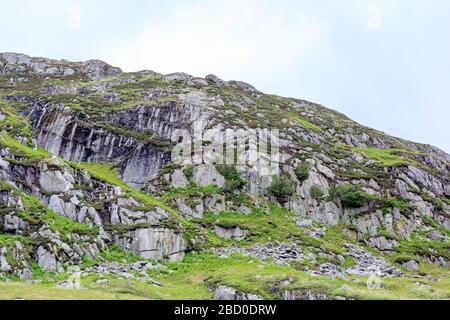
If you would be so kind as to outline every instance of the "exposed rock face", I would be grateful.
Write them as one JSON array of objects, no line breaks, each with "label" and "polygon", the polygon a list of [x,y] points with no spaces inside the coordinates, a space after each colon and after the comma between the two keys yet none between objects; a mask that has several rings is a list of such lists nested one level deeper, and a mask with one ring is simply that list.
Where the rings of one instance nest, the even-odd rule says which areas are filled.
[{"label": "exposed rock face", "polygon": [[312,291],[313,290],[297,290],[293,291],[285,291],[283,294],[282,299],[285,300],[329,300],[329,298],[325,294]]},{"label": "exposed rock face", "polygon": [[227,227],[215,226],[215,231],[218,236],[229,239],[233,238],[234,239],[241,240],[245,238],[247,234],[247,231],[242,229],[238,227],[231,227],[233,228]]},{"label": "exposed rock face", "polygon": [[418,270],[420,266],[419,265],[416,261],[412,260],[410,261],[409,261],[403,265],[406,270],[412,272],[416,271]]},{"label": "exposed rock face", "polygon": [[[45,161],[39,162],[31,165],[7,164],[0,171],[0,176],[7,181],[24,181],[21,183],[11,183],[13,187],[25,188],[29,185],[33,186],[33,194],[57,214],[93,228],[99,228],[96,237],[72,234],[66,239],[62,239],[60,235],[50,230],[51,226],[26,220],[21,212],[24,208],[21,197],[12,191],[6,190],[0,192],[0,202],[3,208],[9,208],[6,214],[0,214],[0,232],[12,232],[35,239],[47,239],[49,245],[33,247],[31,256],[23,259],[24,269],[18,269],[15,273],[24,273],[27,277],[29,273],[29,265],[27,261],[35,258],[39,266],[46,272],[61,272],[65,263],[80,263],[83,257],[94,259],[98,257],[100,248],[104,246],[104,241],[111,241],[115,235],[114,226],[124,226],[140,224],[159,225],[162,220],[170,219],[170,214],[158,207],[145,209],[145,205],[127,195],[122,189],[94,179],[86,172],[74,170],[57,158],[53,157]],[[148,229],[136,235],[136,253],[146,257],[161,260],[167,259],[173,261],[182,259],[185,248],[184,241],[181,236],[168,229]],[[9,154],[7,149],[0,147],[0,153]],[[125,241],[117,241],[127,249]],[[110,234],[104,228],[114,228]],[[101,207],[93,207],[93,203],[98,203]],[[4,248],[7,252],[12,249]],[[8,155],[13,159],[13,154]],[[6,263],[3,269],[7,269]]]},{"label": "exposed rock face", "polygon": [[256,258],[263,260],[269,259],[273,259],[276,264],[282,265],[286,265],[290,262],[297,261],[302,261],[307,258],[301,251],[298,247],[294,245],[282,244],[276,245],[256,245],[251,247],[245,248],[237,247],[221,248],[216,250],[219,255],[223,255],[227,256],[233,254],[240,254],[251,257]]},{"label": "exposed rock face", "polygon": [[379,257],[376,257],[369,253],[356,246],[352,245],[348,245],[348,249],[351,256],[357,261],[355,266],[345,270],[347,274],[362,276],[369,276],[375,274],[381,277],[398,277],[402,275],[401,271],[394,267],[390,265],[383,259]]},{"label": "exposed rock face", "polygon": [[80,124],[83,120],[71,113],[69,109],[62,106],[37,103],[29,115],[33,122],[35,128],[39,133],[37,137],[37,143],[46,149],[68,160],[79,162],[100,162],[116,160],[120,163],[122,178],[133,187],[140,188],[152,178],[156,177],[160,170],[168,161],[168,156],[161,147],[145,143],[132,138],[110,132],[99,126],[90,127]]},{"label": "exposed rock face", "polygon": [[224,286],[220,286],[216,289],[215,293],[214,300],[229,300],[227,301],[234,300],[234,301],[241,300],[262,300],[262,298],[255,294],[250,294],[242,293],[233,288],[228,287]]},{"label": "exposed rock face", "polygon": [[[227,245],[248,241],[248,246],[216,248],[215,252],[225,257],[236,253],[284,266],[302,264],[314,266],[304,270],[310,274],[341,278],[346,275],[394,277],[405,276],[385,258],[407,250],[407,257],[395,262],[410,272],[416,272],[423,263],[433,263],[444,268],[449,267],[450,191],[450,156],[439,149],[392,137],[359,125],[339,113],[310,102],[266,95],[249,84],[239,81],[224,81],[212,74],[203,79],[183,73],[164,75],[149,71],[126,73],[101,61],[72,62],[30,57],[22,54],[2,53],[0,59],[0,234],[5,240],[0,242],[0,272],[13,273],[26,279],[31,277],[31,266],[34,261],[46,272],[61,272],[65,265],[80,264],[84,258],[96,259],[102,249],[113,243],[143,258],[161,261],[181,261],[186,251],[200,251],[211,246],[211,236]],[[303,231],[301,235],[289,229],[284,241],[276,242],[268,235],[261,235],[247,219],[273,214],[270,202],[278,202],[285,210],[296,214],[293,218],[285,216],[286,222]],[[320,240],[329,236],[330,231],[339,230],[351,243],[339,253],[304,241],[303,236]],[[328,299],[326,294],[305,290],[280,291],[280,299]],[[259,297],[221,286],[216,291],[216,299],[251,299]],[[273,191],[274,176],[287,176],[286,201],[279,200]],[[236,170],[219,170],[214,155],[227,150],[238,163],[225,163]],[[182,161],[170,161],[174,145],[185,147],[195,146]],[[119,170],[119,177],[104,171],[95,173],[82,169],[84,162]],[[369,246],[380,253],[380,258],[359,247],[357,243]],[[267,218],[272,231],[280,227]],[[351,258],[355,261],[350,267],[343,262]],[[219,221],[230,214],[231,223]],[[303,165],[307,172],[299,172]],[[135,189],[131,191],[123,182]]]},{"label": "exposed rock face", "polygon": [[127,250],[136,254],[146,259],[153,259],[161,261],[182,261],[185,253],[186,247],[184,240],[180,234],[168,229],[161,229],[149,228],[147,229],[141,229],[121,235],[116,235],[116,241]]},{"label": "exposed rock face", "polygon": [[32,58],[24,54],[12,53],[1,53],[0,56],[6,63],[6,64],[1,71],[4,74],[10,74],[21,73],[27,71],[48,76],[64,76],[66,77],[78,74],[87,76],[90,80],[99,80],[107,76],[117,74],[121,72],[121,68],[116,68],[109,65],[102,61],[96,60],[91,60],[81,63],[69,63],[65,61],[59,61],[42,58]]}]

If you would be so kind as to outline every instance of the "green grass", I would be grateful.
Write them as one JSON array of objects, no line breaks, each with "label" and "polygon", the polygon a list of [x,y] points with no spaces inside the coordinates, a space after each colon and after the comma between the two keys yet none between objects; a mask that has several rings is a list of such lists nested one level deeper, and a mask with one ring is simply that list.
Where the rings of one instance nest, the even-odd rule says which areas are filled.
[{"label": "green grass", "polygon": [[441,242],[433,240],[425,240],[416,233],[411,236],[410,241],[404,240],[400,242],[400,246],[396,249],[397,255],[404,257],[409,257],[411,261],[418,258],[416,257],[433,256],[437,257],[440,256],[450,259],[450,242]]},{"label": "green grass", "polygon": [[207,212],[202,219],[198,219],[193,221],[201,224],[206,227],[213,233],[214,226],[231,227],[239,227],[249,232],[244,241],[219,239],[220,241],[212,236],[210,240],[219,242],[212,242],[216,246],[227,246],[233,244],[238,244],[244,246],[256,243],[271,243],[275,242],[290,243],[294,242],[303,247],[309,247],[318,248],[322,245],[326,250],[340,254],[345,251],[344,243],[352,241],[344,237],[341,226],[331,227],[328,228],[326,234],[323,238],[318,238],[312,237],[305,233],[303,229],[299,228],[296,224],[297,217],[293,213],[286,210],[275,205],[269,205],[269,214],[255,209],[251,214],[244,214],[237,212],[222,212],[217,215]]},{"label": "green grass", "polygon": [[163,197],[164,200],[168,201],[177,198],[201,197],[205,195],[213,195],[217,194],[222,191],[218,186],[214,185],[209,185],[201,187],[192,182],[185,188],[169,188]]},{"label": "green grass", "polygon": [[[252,293],[257,294],[266,299],[279,299],[285,290],[310,290],[314,292],[326,294],[330,298],[341,296],[358,299],[450,299],[450,278],[442,278],[436,281],[432,281],[425,278],[420,279],[408,278],[382,278],[383,289],[374,290],[367,287],[367,277],[347,276],[345,280],[338,278],[334,279],[320,276],[313,276],[290,267],[279,266],[252,258],[234,255],[228,258],[220,258],[214,253],[188,253],[183,262],[166,264],[166,269],[160,270],[148,270],[149,275],[152,279],[159,282],[162,286],[155,286],[150,282],[132,279],[121,279],[117,276],[93,275],[84,276],[81,280],[82,285],[86,286],[88,290],[63,290],[54,288],[55,282],[29,286],[21,282],[5,283],[0,281],[0,299],[10,299],[20,297],[30,299],[152,299],[164,300],[185,299],[205,300],[214,298],[214,291],[208,287],[222,285],[234,288],[243,293]],[[414,283],[419,282],[429,285],[430,288],[420,287]],[[94,283],[99,279],[108,279],[108,283]],[[279,282],[290,278],[290,283],[283,285]],[[346,263],[351,266],[352,261]]]},{"label": "green grass", "polygon": [[307,130],[309,130],[317,133],[321,133],[322,131],[322,129],[313,123],[308,120],[304,117],[300,115],[296,112],[290,112],[289,114],[289,118],[294,121],[295,121],[301,125],[301,126]]},{"label": "green grass", "polygon": [[34,241],[30,238],[21,236],[4,234],[0,234],[0,247],[12,247],[18,242],[22,243],[23,244],[28,244]]},{"label": "green grass", "polygon": [[0,126],[2,129],[7,131],[10,135],[15,136],[21,136],[30,139],[32,136],[30,120],[28,118],[18,115],[10,104],[5,101],[0,100],[0,108],[6,117],[4,120],[0,121]]},{"label": "green grass", "polygon": [[362,154],[369,158],[378,162],[387,167],[392,167],[405,165],[410,164],[414,164],[417,162],[414,160],[404,156],[405,155],[415,154],[415,153],[407,150],[395,148],[393,149],[366,148],[351,147],[345,146],[352,150]]},{"label": "green grass", "polygon": [[1,133],[0,136],[0,145],[10,148],[11,153],[19,157],[23,157],[33,162],[37,162],[44,159],[50,157],[50,153],[44,149],[39,147],[36,149],[31,148],[22,144],[18,141],[9,135]]},{"label": "green grass", "polygon": [[4,282],[0,281],[0,300],[14,300],[18,299],[35,300],[139,300],[143,299],[142,297],[121,293],[114,293],[103,290],[90,289],[84,290],[77,290],[61,289],[55,288],[55,284],[38,284],[30,285],[23,282]]}]

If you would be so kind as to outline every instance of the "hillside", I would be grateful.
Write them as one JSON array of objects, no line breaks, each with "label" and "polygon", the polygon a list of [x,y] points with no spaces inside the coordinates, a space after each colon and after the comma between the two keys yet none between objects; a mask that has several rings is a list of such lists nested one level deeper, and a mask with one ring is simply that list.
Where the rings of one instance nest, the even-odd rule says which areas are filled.
[{"label": "hillside", "polygon": [[[159,299],[450,299],[450,155],[434,147],[400,139],[358,124],[342,114],[315,103],[265,94],[243,81],[224,81],[213,75],[199,78],[183,73],[164,75],[151,71],[126,73],[99,60],[81,62],[59,61],[4,52],[0,56],[0,298]],[[71,280],[75,269],[85,290],[71,290]],[[175,149],[181,151],[183,158],[173,157]]]}]

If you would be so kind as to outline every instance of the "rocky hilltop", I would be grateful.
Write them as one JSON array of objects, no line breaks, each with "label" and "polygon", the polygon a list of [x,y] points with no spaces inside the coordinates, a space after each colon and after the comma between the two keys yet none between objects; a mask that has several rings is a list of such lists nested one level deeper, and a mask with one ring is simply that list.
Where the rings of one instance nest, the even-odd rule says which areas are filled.
[{"label": "rocky hilltop", "polygon": [[[337,112],[308,101],[265,94],[243,81],[224,81],[213,75],[199,78],[183,73],[163,75],[152,71],[127,73],[98,60],[79,62],[59,61],[13,53],[1,53],[0,58],[0,276],[1,298],[10,298],[7,291],[15,285],[49,298],[57,289],[75,298],[86,298],[95,291],[95,298],[104,298],[293,299],[450,298],[449,264],[450,234],[450,156],[437,148],[396,138],[358,124]],[[179,146],[196,147],[181,161],[174,161],[173,149]],[[231,162],[204,161],[208,156],[231,151]],[[64,288],[71,288],[75,265],[83,290],[67,293]],[[269,174],[263,170],[276,156],[276,165]],[[261,145],[268,146],[269,156],[261,156]],[[230,142],[229,132],[241,132]]]}]

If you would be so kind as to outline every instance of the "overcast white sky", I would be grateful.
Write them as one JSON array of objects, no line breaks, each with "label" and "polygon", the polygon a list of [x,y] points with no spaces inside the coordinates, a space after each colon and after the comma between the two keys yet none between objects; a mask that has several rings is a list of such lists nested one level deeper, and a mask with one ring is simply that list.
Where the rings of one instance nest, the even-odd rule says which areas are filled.
[{"label": "overcast white sky", "polygon": [[399,137],[435,145],[450,153],[450,0],[317,0],[313,1],[289,0],[160,1],[139,0],[22,0],[8,1],[2,0],[0,7],[0,51],[24,52],[30,55],[73,60],[102,59],[127,71],[149,69],[164,73],[183,71],[198,76],[213,73],[226,80],[236,79],[248,82],[265,92],[311,100],[344,113],[356,121]]}]

